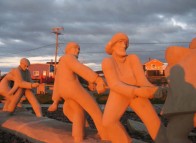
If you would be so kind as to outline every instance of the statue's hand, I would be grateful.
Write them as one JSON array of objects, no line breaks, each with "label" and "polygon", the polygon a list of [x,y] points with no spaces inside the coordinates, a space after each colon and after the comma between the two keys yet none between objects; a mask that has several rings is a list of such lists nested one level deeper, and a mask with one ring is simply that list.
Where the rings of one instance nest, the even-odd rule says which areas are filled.
[{"label": "statue's hand", "polygon": [[101,77],[98,77],[95,82],[96,84],[96,89],[98,93],[98,94],[102,93],[106,91],[106,85],[104,81]]},{"label": "statue's hand", "polygon": [[158,89],[158,87],[154,87],[156,86],[152,87],[144,87],[136,88],[135,91],[135,95],[139,97],[150,98],[150,99],[154,97],[154,95]]},{"label": "statue's hand", "polygon": [[166,87],[158,87],[157,91],[154,93],[154,98],[160,99],[164,101],[165,100],[167,96],[168,88]]},{"label": "statue's hand", "polygon": [[88,83],[88,89],[91,91],[95,91],[96,87],[97,86],[93,83]]},{"label": "statue's hand", "polygon": [[39,83],[32,83],[31,87],[32,85],[32,88],[35,88],[39,86]]}]

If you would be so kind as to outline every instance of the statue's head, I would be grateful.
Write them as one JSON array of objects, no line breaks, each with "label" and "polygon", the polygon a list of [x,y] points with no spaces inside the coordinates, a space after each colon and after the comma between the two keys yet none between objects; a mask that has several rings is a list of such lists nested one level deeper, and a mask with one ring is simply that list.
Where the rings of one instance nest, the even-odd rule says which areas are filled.
[{"label": "statue's head", "polygon": [[176,64],[186,56],[188,55],[186,54],[188,54],[190,50],[187,48],[179,46],[170,46],[166,49],[165,54],[165,58],[167,63],[171,65],[172,65]]},{"label": "statue's head", "polygon": [[[107,44],[105,48],[106,53],[110,55],[113,53],[114,49],[118,49],[119,52],[118,53],[122,55],[127,53],[124,51],[128,48],[129,44],[129,39],[127,35],[123,33],[119,32],[120,33],[116,33]],[[122,51],[119,50],[122,48]]]},{"label": "statue's head", "polygon": [[75,42],[71,42],[67,43],[67,44],[64,51],[66,54],[71,54],[77,57],[78,57],[78,56],[80,52],[80,46]]},{"label": "statue's head", "polygon": [[20,61],[20,65],[21,69],[25,71],[28,67],[30,65],[30,61],[27,59],[26,58],[22,58]]},{"label": "statue's head", "polygon": [[189,48],[192,49],[196,49],[196,37],[195,39],[194,37],[190,43]]}]

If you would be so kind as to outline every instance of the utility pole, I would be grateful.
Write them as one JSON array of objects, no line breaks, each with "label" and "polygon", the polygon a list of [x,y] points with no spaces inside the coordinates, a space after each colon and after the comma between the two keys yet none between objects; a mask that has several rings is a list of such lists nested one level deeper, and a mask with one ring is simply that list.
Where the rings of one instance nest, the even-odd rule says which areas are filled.
[{"label": "utility pole", "polygon": [[64,28],[62,27],[54,27],[56,28],[52,28],[53,33],[52,31],[52,33],[56,34],[56,43],[55,56],[55,64],[54,71],[54,75],[56,75],[56,65],[57,61],[58,47],[58,35],[61,35],[60,31],[64,30]]}]

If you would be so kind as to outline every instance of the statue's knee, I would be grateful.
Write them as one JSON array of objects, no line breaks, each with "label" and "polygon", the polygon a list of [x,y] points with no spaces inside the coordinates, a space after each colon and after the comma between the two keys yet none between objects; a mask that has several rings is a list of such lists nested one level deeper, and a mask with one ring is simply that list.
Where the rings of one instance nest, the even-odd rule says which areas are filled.
[{"label": "statue's knee", "polygon": [[102,121],[102,125],[106,128],[108,128],[113,125],[113,121],[112,121],[109,119],[103,119]]},{"label": "statue's knee", "polygon": [[33,109],[37,111],[41,111],[42,109],[40,104],[36,103],[35,103],[33,107]]},{"label": "statue's knee", "polygon": [[25,90],[25,94],[31,94],[31,90],[27,89]]},{"label": "statue's knee", "polygon": [[83,123],[85,120],[85,115],[83,111],[79,110],[80,111],[75,112],[74,116],[74,120],[78,120],[76,121],[81,122]]}]

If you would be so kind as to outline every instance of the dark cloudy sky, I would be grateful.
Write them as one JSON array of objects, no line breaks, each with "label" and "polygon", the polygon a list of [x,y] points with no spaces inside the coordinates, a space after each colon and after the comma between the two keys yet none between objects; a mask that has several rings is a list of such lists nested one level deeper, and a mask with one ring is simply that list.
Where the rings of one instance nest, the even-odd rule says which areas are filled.
[{"label": "dark cloudy sky", "polygon": [[121,31],[127,33],[130,39],[130,46],[127,53],[137,53],[143,63],[148,60],[149,57],[158,59],[164,62],[164,50],[171,45],[187,46],[193,37],[196,37],[196,0],[113,0],[0,0],[0,69],[3,73],[9,70],[9,69],[18,65],[20,58],[25,57],[30,59],[31,63],[44,63],[53,59],[54,62],[55,44],[55,34],[53,34],[51,29],[54,27],[64,27],[64,29],[59,36],[59,47],[58,56],[62,56],[64,47],[68,41],[74,41],[79,43],[81,47],[80,61],[86,64],[95,70],[100,69],[100,65],[103,58],[107,56],[104,52],[104,46],[114,33]]}]

